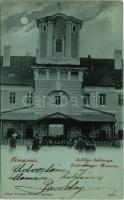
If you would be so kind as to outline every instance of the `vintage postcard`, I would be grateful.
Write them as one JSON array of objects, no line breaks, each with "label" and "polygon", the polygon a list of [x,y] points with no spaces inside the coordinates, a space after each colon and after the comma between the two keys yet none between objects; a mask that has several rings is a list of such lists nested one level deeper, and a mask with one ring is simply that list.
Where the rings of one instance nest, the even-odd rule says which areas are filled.
[{"label": "vintage postcard", "polygon": [[0,32],[1,42],[0,68],[1,76],[1,129],[0,140],[1,148],[0,167],[1,199],[100,199],[123,199],[123,91],[123,73],[122,69],[123,61],[122,50],[123,24],[123,1],[78,1],[61,0],[55,1],[49,0],[45,1],[39,0],[1,0],[0,4],[1,12],[1,28]]}]

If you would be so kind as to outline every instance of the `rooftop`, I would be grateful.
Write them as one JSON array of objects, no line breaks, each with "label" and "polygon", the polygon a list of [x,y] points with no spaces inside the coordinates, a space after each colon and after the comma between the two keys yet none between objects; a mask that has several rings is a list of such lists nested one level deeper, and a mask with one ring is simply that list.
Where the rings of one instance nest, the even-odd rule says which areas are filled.
[{"label": "rooftop", "polygon": [[36,19],[38,26],[40,21],[45,21],[46,22],[50,20],[51,21],[59,17],[62,17],[63,19],[72,21],[81,25],[82,25],[83,21],[83,20],[75,18],[75,17],[64,15],[66,14],[61,13],[57,13],[55,14],[50,16],[46,16],[38,19]]},{"label": "rooftop", "polygon": [[[123,78],[122,75],[122,70],[118,70],[114,69],[114,59],[107,59],[85,58],[81,58],[80,61],[80,65],[76,66],[68,65],[69,66],[63,65],[60,66],[62,67],[68,67],[73,68],[71,67],[78,68],[85,68],[84,79],[84,85],[87,86],[97,86],[116,87],[121,87]],[[35,57],[25,56],[11,56],[10,61],[11,65],[10,67],[6,67],[2,66],[3,61],[3,57],[0,57],[1,83],[3,85],[24,85],[33,86],[34,82],[33,73],[31,66],[39,66],[40,68],[40,65],[36,64],[36,59]],[[49,65],[52,69],[55,65]],[[48,67],[48,64],[43,66]],[[58,67],[58,65],[56,65],[56,67]]]}]

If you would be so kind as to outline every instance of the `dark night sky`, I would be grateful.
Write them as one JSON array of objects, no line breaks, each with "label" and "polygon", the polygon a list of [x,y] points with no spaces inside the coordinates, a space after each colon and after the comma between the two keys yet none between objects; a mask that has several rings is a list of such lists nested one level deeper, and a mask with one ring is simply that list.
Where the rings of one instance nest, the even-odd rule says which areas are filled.
[{"label": "dark night sky", "polygon": [[[108,1],[67,1],[61,0],[61,12],[67,15],[70,15],[78,18],[84,20],[84,21],[80,35],[81,36],[80,55],[82,57],[87,57],[89,53],[93,57],[102,58],[112,58],[113,56],[114,49],[122,49],[122,2]],[[5,45],[12,45],[11,55],[24,55],[28,52],[31,52],[31,55],[35,55],[37,44],[38,34],[35,19],[48,15],[52,15],[58,12],[57,1],[48,0],[50,1],[28,0],[21,1],[17,0],[14,1],[10,0],[2,1],[2,16],[1,14],[2,21],[2,47]]]}]

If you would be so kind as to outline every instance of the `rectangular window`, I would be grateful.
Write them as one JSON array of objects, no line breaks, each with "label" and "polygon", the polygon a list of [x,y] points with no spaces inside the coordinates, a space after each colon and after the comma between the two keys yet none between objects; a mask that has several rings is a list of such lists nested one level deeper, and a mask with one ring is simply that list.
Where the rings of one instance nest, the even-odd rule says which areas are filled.
[{"label": "rectangular window", "polygon": [[99,97],[99,104],[103,106],[104,105],[106,105],[106,95],[104,94],[100,94]]},{"label": "rectangular window", "polygon": [[27,104],[32,104],[33,102],[33,93],[32,92],[28,92],[27,97]]},{"label": "rectangular window", "polygon": [[42,79],[46,79],[46,70],[44,69],[40,70],[39,71],[39,77]]},{"label": "rectangular window", "polygon": [[56,41],[56,52],[62,52],[62,39],[60,38],[59,37]]},{"label": "rectangular window", "polygon": [[14,92],[10,92],[9,101],[9,103],[14,104],[16,101],[16,93]]},{"label": "rectangular window", "polygon": [[50,70],[49,77],[49,79],[56,80],[57,78],[57,71],[53,70]]},{"label": "rectangular window", "polygon": [[60,79],[63,80],[68,80],[68,72],[66,71],[61,71],[60,74]]},{"label": "rectangular window", "polygon": [[123,105],[123,96],[124,95],[120,94],[118,96],[118,105],[121,106]]},{"label": "rectangular window", "polygon": [[71,71],[71,80],[78,80],[79,78],[78,73],[79,75],[78,71]]},{"label": "rectangular window", "polygon": [[87,106],[91,105],[90,104],[90,94],[88,93],[84,93],[83,96],[83,104]]},{"label": "rectangular window", "polygon": [[60,95],[56,95],[58,96],[55,96],[55,103],[56,105],[60,105],[61,103],[61,99]]}]

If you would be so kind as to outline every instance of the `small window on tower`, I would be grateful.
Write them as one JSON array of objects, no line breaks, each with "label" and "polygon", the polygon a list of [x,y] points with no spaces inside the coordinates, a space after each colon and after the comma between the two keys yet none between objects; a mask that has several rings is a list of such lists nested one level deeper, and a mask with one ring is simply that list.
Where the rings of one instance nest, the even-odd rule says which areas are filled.
[{"label": "small window on tower", "polygon": [[73,24],[72,29],[72,30],[75,34],[77,31],[77,25],[75,24]]},{"label": "small window on tower", "polygon": [[56,52],[62,52],[62,39],[60,38],[59,37],[56,41]]},{"label": "small window on tower", "polygon": [[44,24],[42,26],[42,32],[46,32],[47,28],[47,26],[48,25]]}]

